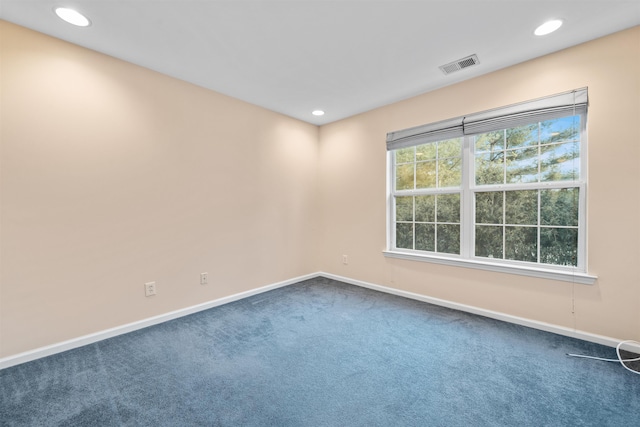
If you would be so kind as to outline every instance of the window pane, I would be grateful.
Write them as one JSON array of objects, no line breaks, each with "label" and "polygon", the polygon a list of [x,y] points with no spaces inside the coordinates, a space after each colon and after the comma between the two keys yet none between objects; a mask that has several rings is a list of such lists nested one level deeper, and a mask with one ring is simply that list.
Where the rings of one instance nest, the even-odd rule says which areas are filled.
[{"label": "window pane", "polygon": [[541,231],[540,243],[541,247],[540,254],[541,258],[540,262],[548,264],[572,266],[577,266],[577,244],[578,230],[573,228],[543,228]]},{"label": "window pane", "polygon": [[449,158],[461,158],[462,138],[453,139],[444,141],[439,141],[437,145],[438,155],[438,159]]},{"label": "window pane", "polygon": [[475,136],[475,152],[477,153],[489,151],[500,151],[504,149],[504,129],[499,131],[491,132]]},{"label": "window pane", "polygon": [[435,224],[416,224],[416,245],[415,249],[418,250],[431,251],[431,252],[435,251]]},{"label": "window pane", "polygon": [[579,198],[579,188],[568,188],[566,189],[561,189],[541,190],[541,225],[570,226],[578,226]]},{"label": "window pane", "polygon": [[401,165],[396,166],[396,190],[414,189],[414,163]]},{"label": "window pane", "polygon": [[413,223],[396,223],[396,247],[398,248],[413,249]]},{"label": "window pane", "polygon": [[501,152],[494,152],[476,155],[475,171],[476,177],[476,184],[480,185],[487,184],[500,184],[504,182],[503,162],[504,156],[504,152],[500,151]]},{"label": "window pane", "polygon": [[558,142],[575,141],[579,139],[580,123],[580,116],[573,116],[560,118],[546,121],[541,123],[541,144],[545,144]]},{"label": "window pane", "polygon": [[460,253],[460,225],[437,225],[437,252],[456,254]]},{"label": "window pane", "polygon": [[436,188],[436,161],[428,161],[426,162],[421,162],[416,164],[416,188]]},{"label": "window pane", "polygon": [[522,190],[518,191],[510,191],[506,192],[505,211],[505,224],[514,224],[537,225],[538,211],[538,190]]},{"label": "window pane", "polygon": [[475,256],[502,259],[503,255],[503,226],[476,226],[475,239]]},{"label": "window pane", "polygon": [[413,221],[413,197],[409,196],[401,196],[396,198],[396,221]]},{"label": "window pane", "polygon": [[579,165],[580,161],[579,146],[578,142],[570,142],[561,144],[541,146],[542,152],[540,161],[541,165],[541,181],[554,181],[575,180],[579,179],[580,170]]},{"label": "window pane", "polygon": [[506,132],[507,148],[512,148],[536,145],[538,144],[538,123],[529,125],[507,129]]},{"label": "window pane", "polygon": [[415,221],[424,222],[435,222],[435,195],[417,196],[415,198],[416,209],[415,216]]},{"label": "window pane", "polygon": [[483,192],[481,193],[475,193],[475,199],[476,223],[485,224],[503,224],[503,198],[504,192]]},{"label": "window pane", "polygon": [[435,142],[421,145],[416,147],[416,161],[435,160],[437,151],[436,144]]},{"label": "window pane", "polygon": [[527,148],[507,151],[506,170],[506,183],[521,183],[536,182],[538,179],[538,149],[537,148]]},{"label": "window pane", "polygon": [[395,151],[395,160],[397,164],[404,163],[413,162],[415,161],[415,157],[414,155],[415,151],[414,147],[409,147],[407,148],[403,148]]},{"label": "window pane", "polygon": [[445,195],[441,195],[437,196],[437,222],[443,222],[460,223],[460,194],[449,194]]},{"label": "window pane", "polygon": [[537,261],[537,227],[507,227],[505,229],[505,258],[512,260],[535,262]]},{"label": "window pane", "polygon": [[457,158],[441,159],[438,163],[439,167],[438,171],[439,187],[459,187],[461,184],[461,158]]}]

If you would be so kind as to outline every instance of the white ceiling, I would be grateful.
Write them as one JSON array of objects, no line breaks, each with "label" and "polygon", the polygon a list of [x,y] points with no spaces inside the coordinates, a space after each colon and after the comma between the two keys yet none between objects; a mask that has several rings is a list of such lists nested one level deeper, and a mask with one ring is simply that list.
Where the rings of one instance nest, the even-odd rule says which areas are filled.
[{"label": "white ceiling", "polygon": [[[0,18],[160,72],[316,125],[321,125],[518,63],[640,24],[640,0],[432,0],[414,1],[392,0],[288,0],[0,0]],[[86,28],[74,27],[58,19],[53,12],[53,6],[75,7],[91,19],[92,25]],[[437,67],[472,54],[477,54],[481,64],[446,76]],[[534,27],[551,18],[562,18],[565,24],[555,33],[542,37],[533,36]],[[327,115],[319,118],[310,114],[313,109],[324,109]]]}]

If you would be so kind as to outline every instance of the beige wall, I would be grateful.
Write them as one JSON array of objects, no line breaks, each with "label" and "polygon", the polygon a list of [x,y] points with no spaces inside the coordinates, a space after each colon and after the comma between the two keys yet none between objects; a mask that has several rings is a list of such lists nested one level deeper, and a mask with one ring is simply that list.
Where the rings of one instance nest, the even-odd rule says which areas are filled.
[{"label": "beige wall", "polygon": [[[0,358],[317,271],[314,253],[315,243],[318,127],[313,126],[88,50],[0,21],[1,219]],[[145,299],[142,284],[156,280],[159,295]],[[199,285],[199,273],[209,272],[209,286]]]},{"label": "beige wall", "polygon": [[[640,249],[640,145],[628,125],[640,122],[640,28],[629,30],[519,65],[318,128],[106,56],[0,21],[0,358],[317,271],[321,271],[611,337],[640,339]],[[592,286],[385,258],[386,132],[577,88],[589,86],[589,271],[600,279]],[[156,280],[159,295],[145,299],[142,283]],[[209,271],[209,286],[199,286],[199,272]],[[342,265],[342,254],[349,255],[349,265]]]},{"label": "beige wall", "polygon": [[[634,130],[640,119],[640,26],[632,29],[587,43],[322,127],[320,133],[320,174],[322,247],[319,266],[326,272],[539,321],[615,338],[640,339],[640,145]],[[513,275],[387,258],[381,254],[385,248],[386,164],[385,137],[387,132],[562,92],[585,86],[589,87],[588,148],[589,172],[588,201],[588,256],[589,272],[600,277],[595,285],[582,285]],[[349,265],[342,265],[341,254],[349,255]]]}]

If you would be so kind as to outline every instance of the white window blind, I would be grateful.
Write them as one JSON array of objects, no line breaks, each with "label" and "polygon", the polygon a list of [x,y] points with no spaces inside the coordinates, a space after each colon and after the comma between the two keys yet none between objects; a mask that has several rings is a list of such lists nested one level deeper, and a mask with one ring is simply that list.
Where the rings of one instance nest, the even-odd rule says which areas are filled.
[{"label": "white window blind", "polygon": [[426,143],[451,139],[463,136],[463,117],[459,117],[442,121],[388,133],[387,136],[387,150],[392,150],[425,144]]},{"label": "white window blind", "polygon": [[387,133],[387,150],[394,150],[431,142],[455,138],[466,135],[488,132],[494,130],[518,126],[538,121],[542,121],[571,114],[581,114],[587,112],[588,96],[587,88],[578,89],[524,102],[432,123]]}]

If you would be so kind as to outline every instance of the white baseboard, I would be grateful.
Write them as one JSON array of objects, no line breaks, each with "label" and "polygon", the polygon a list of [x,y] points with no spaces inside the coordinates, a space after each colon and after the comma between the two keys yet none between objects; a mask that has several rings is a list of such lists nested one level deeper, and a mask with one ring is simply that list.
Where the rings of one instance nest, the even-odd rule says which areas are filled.
[{"label": "white baseboard", "polygon": [[127,333],[205,310],[249,297],[258,294],[293,284],[301,281],[318,277],[317,272],[254,289],[193,306],[127,324],[69,340],[0,359],[0,370],[13,366],[76,348]]},{"label": "white baseboard", "polygon": [[[615,348],[618,344],[625,340],[590,333],[569,328],[557,325],[520,317],[441,299],[426,296],[419,294],[388,287],[327,273],[321,272],[317,275],[350,284],[411,299],[470,313],[536,329],[603,345]],[[621,345],[621,349],[640,354],[640,345],[632,343]]]},{"label": "white baseboard", "polygon": [[[0,359],[0,370],[93,343],[195,313],[265,292],[317,277],[324,277],[353,285],[449,308],[520,325],[600,344],[611,347],[615,347],[623,340],[575,330],[561,326],[519,317],[436,298],[340,276],[323,272],[318,272],[283,281],[200,304],[98,332]],[[621,347],[626,350],[640,353],[640,345],[630,343]]]}]

